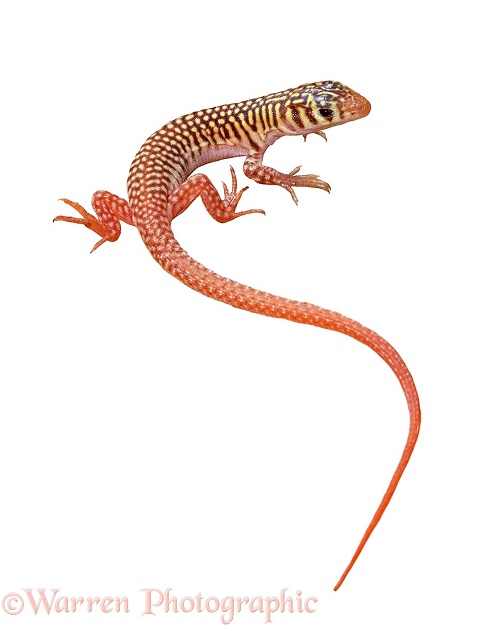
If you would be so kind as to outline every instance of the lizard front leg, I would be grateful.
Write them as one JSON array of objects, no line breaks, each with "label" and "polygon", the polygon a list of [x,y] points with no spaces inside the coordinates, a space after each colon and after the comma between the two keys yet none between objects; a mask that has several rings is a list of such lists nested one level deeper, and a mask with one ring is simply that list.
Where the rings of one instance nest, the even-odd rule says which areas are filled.
[{"label": "lizard front leg", "polygon": [[266,147],[265,149],[252,152],[246,157],[243,168],[246,176],[261,184],[274,185],[279,185],[288,191],[291,195],[294,202],[298,205],[298,200],[293,187],[307,187],[318,188],[330,192],[330,185],[326,182],[322,181],[317,175],[310,174],[306,175],[296,175],[301,166],[296,167],[288,174],[282,173],[268,166],[263,165],[262,162]]}]

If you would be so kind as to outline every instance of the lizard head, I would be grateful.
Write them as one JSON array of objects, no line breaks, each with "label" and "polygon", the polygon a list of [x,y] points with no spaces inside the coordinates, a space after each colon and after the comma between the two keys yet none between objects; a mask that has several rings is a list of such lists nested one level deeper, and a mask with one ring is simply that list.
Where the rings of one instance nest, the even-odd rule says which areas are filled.
[{"label": "lizard head", "polygon": [[348,87],[338,82],[331,81],[306,84],[285,93],[285,116],[290,133],[305,135],[311,132],[318,132],[334,126],[365,117],[371,111],[371,106],[368,100]]}]

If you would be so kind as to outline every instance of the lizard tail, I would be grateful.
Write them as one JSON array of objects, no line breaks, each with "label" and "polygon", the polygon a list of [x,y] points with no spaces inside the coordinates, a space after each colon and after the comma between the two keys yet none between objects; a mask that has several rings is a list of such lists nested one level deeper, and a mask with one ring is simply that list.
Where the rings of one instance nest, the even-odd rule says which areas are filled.
[{"label": "lizard tail", "polygon": [[163,246],[161,239],[159,245],[147,242],[148,247],[156,260],[164,269],[190,288],[204,295],[237,308],[266,316],[285,319],[295,322],[319,327],[342,333],[366,345],[385,361],[399,380],[408,405],[409,415],[409,432],[402,455],[386,491],[351,560],[333,590],[338,590],[355,563],[386,509],[394,493],[412,454],[418,437],[421,420],[421,411],[416,387],[411,374],[398,352],[385,340],[376,333],[353,320],[340,314],[309,303],[295,301],[260,291],[217,274],[196,261],[183,250],[174,237],[169,222],[164,227]]}]

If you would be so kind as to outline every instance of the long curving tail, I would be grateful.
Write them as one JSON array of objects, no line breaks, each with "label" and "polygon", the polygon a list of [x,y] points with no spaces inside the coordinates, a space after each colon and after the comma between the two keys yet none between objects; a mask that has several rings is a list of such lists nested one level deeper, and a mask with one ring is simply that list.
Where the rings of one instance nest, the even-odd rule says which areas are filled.
[{"label": "long curving tail", "polygon": [[421,413],[418,395],[412,375],[399,354],[389,343],[376,333],[357,322],[338,313],[307,303],[295,301],[260,291],[221,276],[208,269],[192,258],[183,250],[175,239],[168,221],[163,219],[165,251],[160,248],[155,249],[151,241],[145,242],[156,260],[162,267],[189,287],[207,296],[241,309],[267,316],[285,319],[300,323],[340,332],[368,346],[387,363],[398,379],[405,395],[409,411],[409,432],[404,450],[387,489],[350,562],[333,590],[338,590],[352,568],[386,509],[394,493],[412,454],[418,437],[421,420]]},{"label": "long curving tail", "polygon": [[94,246],[94,250],[106,241],[114,241],[118,239],[120,231],[119,219],[137,227],[147,247],[157,262],[168,272],[192,289],[206,296],[241,309],[266,316],[280,318],[340,332],[368,346],[387,363],[399,380],[407,401],[410,419],[408,436],[402,455],[387,489],[351,560],[334,589],[338,590],[353,566],[389,504],[414,449],[420,428],[421,414],[418,396],[412,376],[399,354],[390,344],[376,333],[353,320],[338,313],[307,303],[295,301],[260,291],[218,275],[189,256],[175,239],[171,227],[172,215],[155,206],[154,200],[149,203],[148,212],[141,208],[134,215],[126,201],[108,192],[95,192],[93,203],[98,219],[87,212],[77,203],[61,199],[81,214],[83,218],[74,218],[58,215],[55,220],[79,223],[99,234],[103,238]]}]

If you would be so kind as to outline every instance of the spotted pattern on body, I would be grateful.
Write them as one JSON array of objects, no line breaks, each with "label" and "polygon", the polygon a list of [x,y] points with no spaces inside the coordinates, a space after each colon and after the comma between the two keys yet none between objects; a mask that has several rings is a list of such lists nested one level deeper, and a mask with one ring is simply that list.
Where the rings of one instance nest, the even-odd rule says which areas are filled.
[{"label": "spotted pattern on body", "polygon": [[223,199],[205,174],[191,174],[201,165],[229,157],[245,156],[244,174],[260,184],[277,185],[288,191],[297,204],[296,187],[313,187],[329,192],[331,186],[316,175],[299,173],[299,166],[286,175],[262,163],[265,150],[282,136],[317,134],[325,138],[324,131],[332,127],[364,117],[370,112],[370,102],[352,90],[336,81],[322,81],[232,104],[209,108],[185,115],[167,124],[150,136],[140,149],[131,166],[128,181],[129,202],[106,191],[96,192],[91,200],[96,217],[71,200],[62,199],[83,217],[56,216],[55,220],[80,223],[102,237],[94,246],[93,251],[104,242],[117,240],[120,234],[120,220],[135,226],[153,257],[165,270],[189,287],[207,296],[244,310],[336,331],[351,337],[368,346],[387,363],[400,382],[409,409],[409,430],[404,450],[386,491],[353,556],[334,589],[338,589],[356,561],[387,507],[413,452],[420,428],[421,414],[416,387],[408,368],[393,347],[375,332],[340,314],[308,303],[294,301],[260,291],[216,274],[189,256],[176,240],[171,227],[172,220],[183,212],[199,196],[210,215],[219,222],[227,222],[243,215],[264,212],[260,210],[237,211],[237,206],[246,188],[238,190],[235,172],[231,167],[231,188],[224,185]]}]

